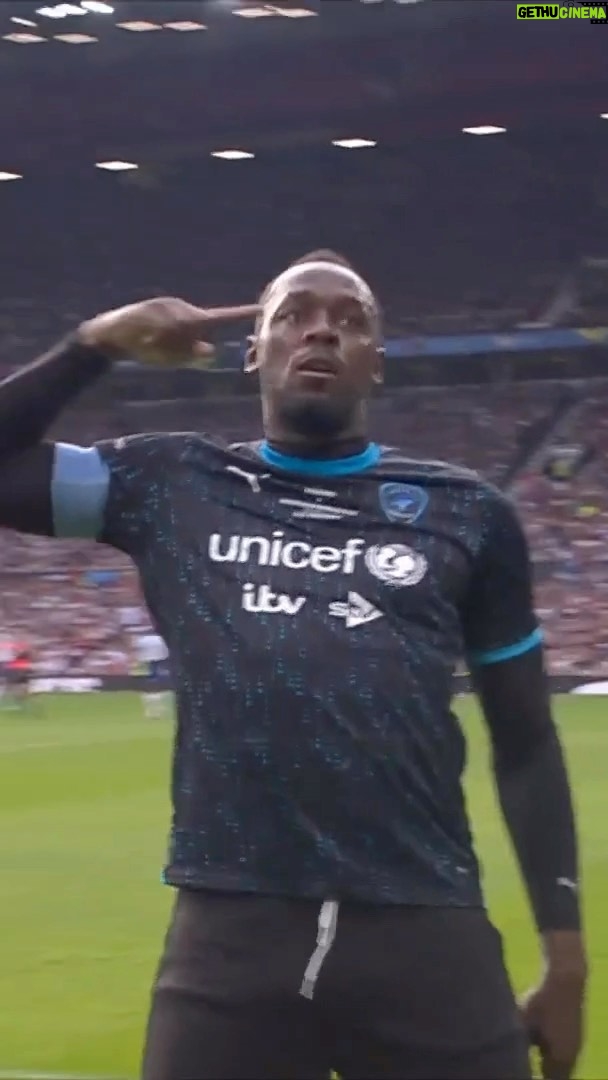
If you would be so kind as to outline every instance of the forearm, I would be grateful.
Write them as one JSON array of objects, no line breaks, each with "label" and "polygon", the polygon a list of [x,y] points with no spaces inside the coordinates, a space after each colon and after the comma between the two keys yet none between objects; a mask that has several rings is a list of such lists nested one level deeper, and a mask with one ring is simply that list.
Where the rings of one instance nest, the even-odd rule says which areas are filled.
[{"label": "forearm", "polygon": [[75,336],[70,336],[37,360],[0,382],[0,461],[31,448],[41,441],[52,424],[68,404],[80,393],[107,371],[111,362],[109,358],[93,347],[81,344]]},{"label": "forearm", "polygon": [[0,526],[43,535],[54,535],[55,524],[52,497],[52,487],[55,459],[55,446],[43,440],[49,428],[68,404],[107,370],[110,360],[98,350],[80,343],[74,335],[60,343],[47,354],[0,382]]},{"label": "forearm", "polygon": [[576,834],[571,794],[562,751],[554,725],[549,723],[537,743],[531,746],[523,757],[512,759],[495,755],[495,772],[501,805],[528,892],[538,928],[543,936],[547,962],[552,966],[577,965],[584,961],[581,931],[580,893]]}]

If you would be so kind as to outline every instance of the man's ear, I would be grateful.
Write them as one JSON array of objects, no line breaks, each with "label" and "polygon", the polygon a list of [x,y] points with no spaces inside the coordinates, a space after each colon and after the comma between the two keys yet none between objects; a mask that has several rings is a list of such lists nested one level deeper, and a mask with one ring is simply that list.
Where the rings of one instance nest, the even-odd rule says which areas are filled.
[{"label": "man's ear", "polygon": [[249,374],[258,371],[258,365],[257,338],[254,334],[247,337],[248,346],[245,357],[244,366],[244,372]]},{"label": "man's ear", "polygon": [[381,386],[384,382],[384,365],[385,349],[380,347],[376,351],[376,358],[372,376],[373,383]]}]

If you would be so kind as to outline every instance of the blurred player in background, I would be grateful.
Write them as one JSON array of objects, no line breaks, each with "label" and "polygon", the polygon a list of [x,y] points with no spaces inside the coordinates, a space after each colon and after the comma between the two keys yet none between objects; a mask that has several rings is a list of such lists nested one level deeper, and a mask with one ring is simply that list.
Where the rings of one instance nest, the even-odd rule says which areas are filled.
[{"label": "blurred player in background", "polygon": [[[246,367],[260,379],[265,438],[231,448],[196,433],[134,436],[83,448],[43,441],[61,408],[123,355],[176,366],[207,353],[203,337],[211,314],[176,299],[148,301],[98,316],[50,354],[0,385],[0,524],[53,536],[94,537],[129,554],[138,567],[148,608],[170,651],[178,717],[173,772],[173,825],[165,879],[178,893],[153,998],[143,1070],[144,1080],[324,1079],[333,1067],[347,1080],[529,1080],[529,1040],[540,1048],[544,1075],[552,1080],[570,1077],[581,1045],[587,958],[581,929],[576,837],[568,781],[548,696],[526,541],[509,500],[477,474],[439,462],[418,462],[369,440],[367,403],[384,370],[380,308],[369,286],[342,258],[317,251],[281,273],[264,291]],[[461,783],[465,754],[464,737],[450,709],[454,669],[467,656],[491,737],[495,780],[539,932],[544,962],[539,983],[517,1010],[499,940],[485,910]]]},{"label": "blurred player in background", "polygon": [[2,635],[0,641],[0,696],[1,704],[5,707],[9,705],[7,694],[8,674],[8,663],[12,660],[14,653],[13,645],[8,636],[9,635]]},{"label": "blurred player in background", "polygon": [[11,655],[4,665],[5,669],[6,688],[5,697],[8,708],[24,711],[29,703],[33,658],[32,650],[26,642],[15,642],[10,645]]},{"label": "blurred player in background", "polygon": [[149,687],[142,695],[144,713],[147,718],[158,718],[168,713],[170,696],[165,688],[168,671],[168,649],[162,637],[150,630],[138,635],[135,640],[135,646],[137,658]]}]

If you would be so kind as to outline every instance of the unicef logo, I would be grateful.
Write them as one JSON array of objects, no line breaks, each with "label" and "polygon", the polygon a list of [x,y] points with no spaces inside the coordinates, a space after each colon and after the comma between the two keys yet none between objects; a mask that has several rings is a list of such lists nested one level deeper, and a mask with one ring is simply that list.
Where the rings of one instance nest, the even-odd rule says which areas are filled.
[{"label": "unicef logo", "polygon": [[369,548],[365,554],[365,562],[368,569],[373,576],[385,583],[396,587],[403,586],[412,586],[418,584],[424,577],[428,568],[427,560],[423,555],[402,544],[381,546],[376,545]]}]

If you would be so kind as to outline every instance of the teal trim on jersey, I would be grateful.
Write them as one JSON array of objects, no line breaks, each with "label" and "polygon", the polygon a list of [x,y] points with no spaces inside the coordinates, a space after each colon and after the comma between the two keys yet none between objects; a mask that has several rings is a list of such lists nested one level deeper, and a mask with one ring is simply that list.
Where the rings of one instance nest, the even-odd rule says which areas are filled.
[{"label": "teal trim on jersey", "polygon": [[51,494],[54,529],[54,536],[61,538],[96,539],[101,533],[110,484],[110,470],[95,447],[86,448],[58,442],[55,447],[51,486]]},{"label": "teal trim on jersey", "polygon": [[357,473],[374,466],[379,462],[381,455],[381,450],[379,446],[372,442],[364,450],[357,454],[341,458],[329,459],[303,458],[284,454],[271,448],[265,440],[260,444],[259,453],[262,459],[269,465],[292,472],[324,477],[336,477]]},{"label": "teal trim on jersey", "polygon": [[541,644],[543,640],[543,634],[541,629],[537,628],[525,638],[511,645],[484,652],[477,652],[472,654],[470,658],[472,662],[478,665],[487,665],[496,663],[511,659],[524,654]]}]

